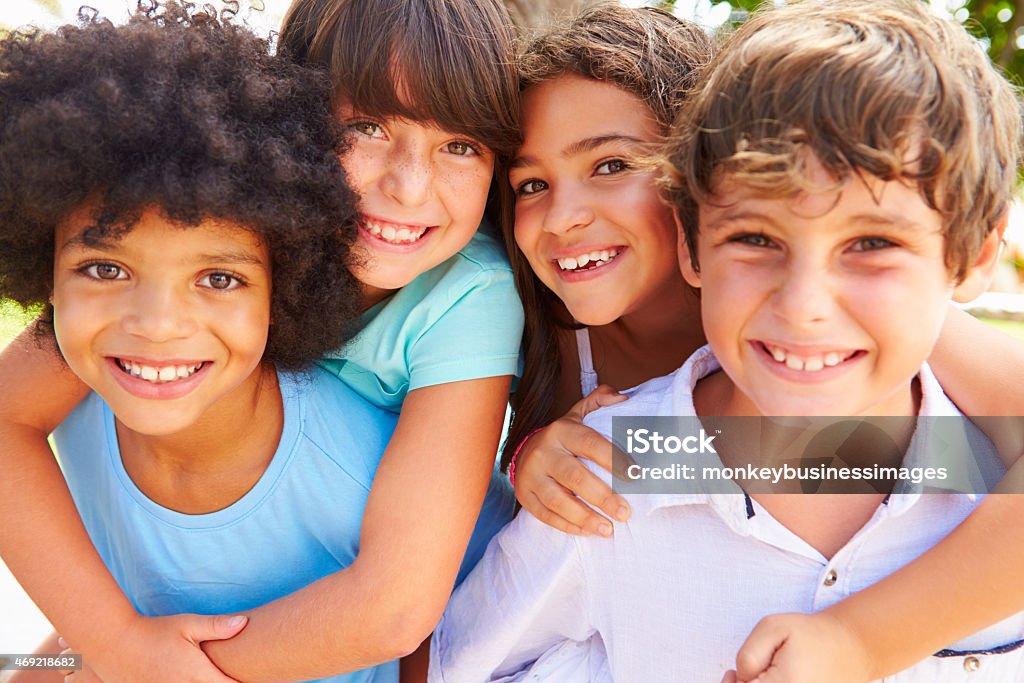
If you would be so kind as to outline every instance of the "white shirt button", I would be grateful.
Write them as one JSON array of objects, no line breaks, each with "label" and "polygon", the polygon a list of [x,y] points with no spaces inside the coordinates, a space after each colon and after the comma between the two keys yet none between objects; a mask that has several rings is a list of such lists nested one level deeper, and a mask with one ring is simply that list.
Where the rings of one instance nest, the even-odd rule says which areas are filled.
[{"label": "white shirt button", "polygon": [[837,581],[838,576],[835,570],[829,570],[824,580],[824,585],[828,587],[834,586]]},{"label": "white shirt button", "polygon": [[977,657],[973,656],[969,656],[964,659],[963,666],[965,671],[970,672],[974,672],[980,670],[980,661]]}]

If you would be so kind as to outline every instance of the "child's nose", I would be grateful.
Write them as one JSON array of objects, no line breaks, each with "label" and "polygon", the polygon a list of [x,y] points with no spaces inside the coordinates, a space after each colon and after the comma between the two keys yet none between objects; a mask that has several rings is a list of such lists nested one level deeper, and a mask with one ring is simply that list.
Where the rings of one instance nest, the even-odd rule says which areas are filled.
[{"label": "child's nose", "polygon": [[188,293],[175,287],[158,283],[141,283],[135,287],[122,320],[122,325],[127,333],[158,343],[188,337],[196,331],[197,325],[189,301]]},{"label": "child's nose", "polygon": [[588,226],[593,222],[595,217],[592,207],[580,193],[569,188],[559,189],[551,187],[548,191],[549,206],[543,217],[543,229],[547,232],[554,234],[560,234],[568,232],[574,229]]},{"label": "child's nose", "polygon": [[434,172],[428,156],[421,151],[400,147],[388,160],[388,166],[381,180],[382,191],[401,205],[409,207],[417,207],[425,204],[431,196]]},{"label": "child's nose", "polygon": [[790,326],[803,326],[825,321],[830,316],[835,304],[829,280],[829,275],[826,268],[808,262],[797,262],[790,264],[784,273],[773,297],[773,303],[776,314],[783,318]]}]

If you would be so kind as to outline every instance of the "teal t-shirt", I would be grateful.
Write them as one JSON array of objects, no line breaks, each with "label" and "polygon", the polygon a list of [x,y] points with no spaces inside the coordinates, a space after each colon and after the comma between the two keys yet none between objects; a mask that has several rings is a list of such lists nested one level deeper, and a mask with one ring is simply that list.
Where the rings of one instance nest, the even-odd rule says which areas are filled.
[{"label": "teal t-shirt", "polygon": [[361,331],[341,349],[318,362],[321,366],[341,379],[365,399],[382,409],[398,412],[408,392],[423,387],[470,379],[520,374],[519,351],[524,321],[524,315],[505,253],[493,239],[478,232],[466,247],[445,262],[425,273],[365,313]]}]

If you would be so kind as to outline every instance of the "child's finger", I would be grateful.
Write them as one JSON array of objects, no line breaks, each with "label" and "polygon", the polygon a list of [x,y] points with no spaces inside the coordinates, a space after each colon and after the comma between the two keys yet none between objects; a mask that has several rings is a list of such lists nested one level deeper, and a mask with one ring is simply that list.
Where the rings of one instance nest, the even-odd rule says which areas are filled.
[{"label": "child's finger", "polygon": [[179,615],[182,633],[192,642],[197,644],[204,641],[229,639],[239,633],[247,623],[247,617],[240,615]]},{"label": "child's finger", "polygon": [[566,416],[580,421],[589,413],[601,407],[621,402],[627,399],[626,396],[617,392],[608,385],[601,385],[575,404],[569,411]]},{"label": "child's finger", "polygon": [[741,647],[736,659],[737,680],[742,681],[753,681],[760,675],[768,670],[777,651],[785,643],[788,632],[779,626],[776,619],[768,617],[758,623]]},{"label": "child's finger", "polygon": [[[628,503],[623,497],[613,492],[612,488],[592,472],[578,458],[567,458],[551,474],[555,481],[576,496],[597,508],[611,519],[625,521],[629,518],[630,510]],[[596,525],[606,520],[595,514],[591,514],[587,517]],[[598,528],[594,526],[589,528],[599,534]]]},{"label": "child's finger", "polygon": [[724,675],[720,683],[737,683],[736,672],[733,670],[728,670]]},{"label": "child's finger", "polygon": [[535,492],[540,502],[557,515],[563,518],[570,524],[580,527],[584,535],[594,534],[608,537],[612,532],[611,523],[583,503],[568,490],[552,479],[548,479],[542,486],[538,486]]},{"label": "child's finger", "polygon": [[527,493],[526,500],[521,502],[524,508],[541,522],[564,533],[580,536],[585,535],[584,530],[578,525],[571,524],[565,519],[555,513],[543,504],[532,491]]},{"label": "child's finger", "polygon": [[592,461],[621,479],[626,468],[634,463],[631,457],[619,449],[600,433],[589,427],[577,424],[572,424],[558,431],[558,437],[564,449],[578,456]]}]

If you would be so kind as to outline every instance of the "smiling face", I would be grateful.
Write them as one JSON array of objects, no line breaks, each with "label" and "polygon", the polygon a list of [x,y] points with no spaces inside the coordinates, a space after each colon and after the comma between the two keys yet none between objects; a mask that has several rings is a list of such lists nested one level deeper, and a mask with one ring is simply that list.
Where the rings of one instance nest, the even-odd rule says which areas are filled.
[{"label": "smiling face", "polygon": [[270,322],[270,258],[266,248],[254,233],[231,224],[208,220],[195,227],[179,227],[168,222],[157,210],[147,210],[133,229],[118,238],[102,238],[91,245],[84,231],[93,222],[87,209],[72,214],[57,231],[53,289],[54,327],[61,352],[74,373],[105,399],[121,423],[137,433],[166,436],[194,426],[216,405],[218,413],[233,401],[251,400],[256,390]]},{"label": "smiling face", "polygon": [[602,325],[657,303],[660,293],[679,283],[675,257],[675,229],[669,209],[661,202],[654,184],[654,171],[635,169],[632,160],[649,144],[659,141],[661,130],[645,102],[617,86],[569,73],[530,87],[523,95],[524,141],[508,174],[515,196],[515,239],[537,277],[563,301],[575,320],[588,325]]},{"label": "smiling face", "polygon": [[[935,344],[955,287],[944,261],[943,217],[927,205],[915,187],[896,181],[884,182],[865,173],[863,181],[854,176],[838,191],[805,192],[793,198],[766,198],[721,181],[713,205],[700,205],[697,250],[700,272],[695,274],[684,248],[679,261],[688,283],[701,288],[706,336],[731,383],[710,403],[726,414],[799,415],[915,415],[911,381]],[[814,160],[810,180],[824,187],[834,182]],[[969,274],[962,287],[975,287],[977,276]]]},{"label": "smiling face", "polygon": [[342,158],[349,182],[361,197],[359,235],[355,250],[356,264],[352,271],[366,287],[367,304],[371,304],[448,259],[465,246],[475,233],[482,219],[493,172],[494,154],[478,142],[424,123],[390,117],[382,120],[364,116],[343,104],[339,109],[339,117],[349,127],[351,148]]}]

